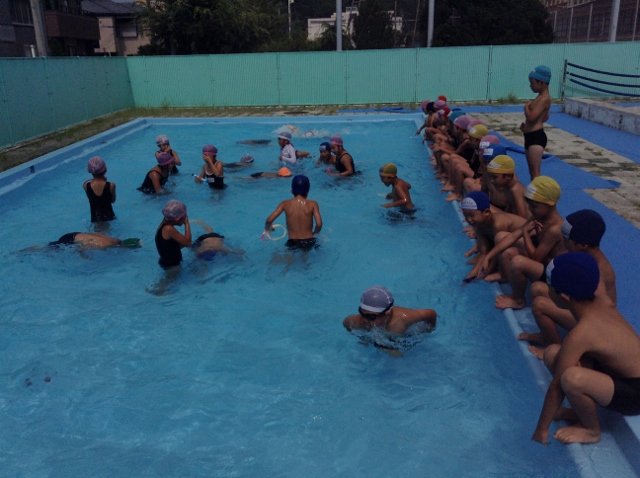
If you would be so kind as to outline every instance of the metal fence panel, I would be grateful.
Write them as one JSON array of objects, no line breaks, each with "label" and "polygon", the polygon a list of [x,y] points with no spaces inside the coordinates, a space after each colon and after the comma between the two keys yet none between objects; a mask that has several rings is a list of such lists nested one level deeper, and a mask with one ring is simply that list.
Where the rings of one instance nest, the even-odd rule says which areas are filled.
[{"label": "metal fence panel", "polygon": [[345,52],[347,63],[346,67],[347,104],[384,103],[414,102],[416,87],[416,52],[412,49],[396,49],[394,50],[374,50],[352,51]]},{"label": "metal fence panel", "polygon": [[0,104],[2,121],[0,125],[0,148],[45,134],[125,108],[134,106],[126,62],[124,58],[74,58],[0,59]]},{"label": "metal fence panel", "polygon": [[420,101],[426,98],[432,99],[444,94],[451,101],[481,101],[487,99],[487,80],[491,47],[448,47],[442,48],[419,49],[417,53],[417,84],[416,101]]},{"label": "metal fence panel", "polygon": [[244,55],[212,55],[133,57],[127,58],[132,85],[132,93],[136,105],[140,107],[189,107],[222,106],[255,106],[279,104],[278,90],[279,86],[276,54],[246,54]]},{"label": "metal fence panel", "polygon": [[345,71],[346,57],[338,52],[303,52],[292,54],[282,54],[278,55],[279,84],[280,83],[278,104],[287,105],[311,105],[334,104],[347,104],[346,76],[341,73]]},{"label": "metal fence panel", "polygon": [[[640,71],[640,42],[487,46],[328,52],[310,52],[108,58],[0,59],[0,148],[86,120],[128,107],[175,107],[325,105],[416,102],[443,94],[453,102],[511,100],[531,98],[527,75],[535,65],[544,64],[552,69],[551,94],[556,98],[561,96],[564,59],[598,69],[636,74]],[[570,96],[597,96],[598,93],[568,84],[565,93]]]},{"label": "metal fence panel", "polygon": [[564,53],[563,45],[559,45],[555,48],[547,48],[547,45],[515,45],[513,46],[496,46],[492,48],[491,63],[488,98],[494,100],[512,98],[519,99],[532,98],[536,95],[529,87],[528,75],[536,65],[545,65],[549,67],[552,73],[549,91],[552,97],[556,98],[560,96],[562,77]]}]

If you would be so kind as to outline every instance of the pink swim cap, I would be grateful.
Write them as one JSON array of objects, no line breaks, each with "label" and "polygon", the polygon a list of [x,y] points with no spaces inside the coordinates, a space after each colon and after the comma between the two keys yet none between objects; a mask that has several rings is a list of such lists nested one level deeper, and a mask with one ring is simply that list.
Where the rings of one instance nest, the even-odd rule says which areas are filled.
[{"label": "pink swim cap", "polygon": [[425,113],[427,113],[427,109],[426,111],[427,105],[432,101],[430,100],[423,100],[420,105],[421,110]]},{"label": "pink swim cap", "polygon": [[105,163],[103,159],[98,156],[94,156],[89,160],[87,165],[87,169],[90,174],[96,175],[100,175],[105,173],[107,168]]},{"label": "pink swim cap", "polygon": [[439,99],[441,100],[437,100],[434,104],[434,107],[436,110],[440,110],[446,107],[447,105],[446,101]]},{"label": "pink swim cap", "polygon": [[166,135],[160,135],[156,137],[156,144],[160,146],[161,145],[168,145],[170,144],[169,139]]},{"label": "pink swim cap", "polygon": [[204,153],[215,154],[213,155],[217,154],[218,150],[214,145],[208,144],[203,146],[202,151]]},{"label": "pink swim cap", "polygon": [[472,117],[467,125],[467,131],[468,131],[473,127],[477,125],[484,125],[484,122],[480,120]]},{"label": "pink swim cap", "polygon": [[330,141],[331,143],[336,145],[343,146],[343,140],[341,136],[337,135],[336,135],[332,137],[331,137]]},{"label": "pink swim cap", "polygon": [[463,115],[458,117],[453,122],[455,126],[461,129],[466,130],[468,127],[469,122],[473,119],[469,116],[467,115]]},{"label": "pink swim cap", "polygon": [[161,166],[165,166],[170,164],[174,161],[173,157],[170,153],[166,152],[161,152],[156,155],[156,159],[158,164]]},{"label": "pink swim cap", "polygon": [[168,201],[162,210],[163,215],[166,220],[171,221],[177,222],[186,217],[187,211],[185,204],[182,202],[174,199],[169,201]]}]

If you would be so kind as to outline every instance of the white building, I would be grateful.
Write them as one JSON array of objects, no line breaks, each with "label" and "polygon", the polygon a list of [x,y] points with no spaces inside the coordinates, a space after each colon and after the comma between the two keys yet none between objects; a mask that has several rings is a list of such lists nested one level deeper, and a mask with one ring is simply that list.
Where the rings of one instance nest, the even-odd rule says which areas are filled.
[{"label": "white building", "polygon": [[[331,29],[335,29],[336,19],[336,13],[332,13],[331,17],[325,18],[308,18],[308,40],[311,41],[319,39],[323,32],[325,24]],[[357,7],[346,7],[346,11],[342,15],[342,29],[347,35],[352,36],[354,32],[354,20],[358,13]],[[397,16],[393,16],[393,11],[388,11],[394,31],[401,32],[403,21],[402,17]]]}]

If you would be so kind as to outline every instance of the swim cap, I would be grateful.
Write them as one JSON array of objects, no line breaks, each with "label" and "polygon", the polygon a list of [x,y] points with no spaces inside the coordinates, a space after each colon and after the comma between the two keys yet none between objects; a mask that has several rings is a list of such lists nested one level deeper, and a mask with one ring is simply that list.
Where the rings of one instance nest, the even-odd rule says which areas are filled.
[{"label": "swim cap", "polygon": [[435,111],[444,109],[447,105],[446,101],[441,99],[438,99],[434,104],[434,109],[437,110]]},{"label": "swim cap", "polygon": [[468,131],[474,126],[484,124],[482,121],[476,118],[471,118],[468,123],[467,126],[467,131]]},{"label": "swim cap", "polygon": [[331,137],[330,141],[331,143],[336,145],[343,146],[343,140],[341,136],[337,135],[336,135],[332,137]]},{"label": "swim cap", "polygon": [[461,203],[461,210],[473,210],[484,211],[490,208],[490,203],[489,196],[485,193],[481,191],[473,191],[464,198]]},{"label": "swim cap", "polygon": [[447,97],[444,95],[440,95],[439,97],[438,95],[438,100],[443,100],[441,101],[447,102]]},{"label": "swim cap", "polygon": [[211,144],[207,144],[202,147],[202,153],[205,154],[211,154],[216,155],[218,151],[217,147]]},{"label": "swim cap", "polygon": [[475,139],[480,139],[488,134],[488,129],[485,125],[481,124],[476,124],[468,130],[468,132],[469,136]]},{"label": "swim cap", "polygon": [[494,135],[489,134],[482,137],[480,142],[479,145],[480,149],[485,148],[492,144],[498,144],[499,142],[500,141],[498,137]]},{"label": "swim cap", "polygon": [[570,297],[577,300],[588,300],[593,298],[599,282],[600,274],[596,260],[588,254],[583,252],[568,252],[555,257],[549,264],[546,269],[547,280],[552,288],[559,293],[565,293]]},{"label": "swim cap", "polygon": [[527,187],[525,193],[525,197],[534,201],[552,206],[556,204],[560,197],[561,191],[559,184],[552,178],[547,176],[538,176],[532,180],[530,184]]},{"label": "swim cap", "polygon": [[500,174],[513,174],[515,171],[515,163],[513,159],[507,155],[503,154],[494,157],[487,165],[487,170],[489,173]]},{"label": "swim cap", "polygon": [[463,110],[457,109],[459,110],[452,110],[448,117],[450,121],[455,122],[455,121],[457,118],[462,116],[466,114],[465,113]]},{"label": "swim cap", "polygon": [[425,113],[427,113],[427,107],[430,102],[431,104],[431,101],[429,100],[423,100],[420,105],[420,109]]},{"label": "swim cap", "polygon": [[166,145],[170,144],[169,139],[166,135],[160,135],[156,137],[156,144],[159,145]]},{"label": "swim cap", "polygon": [[322,152],[330,151],[331,147],[330,143],[328,142],[324,142],[319,145],[319,151]]},{"label": "swim cap", "polygon": [[292,137],[291,133],[287,131],[282,131],[284,132],[280,132],[278,136],[278,139],[281,139],[286,140],[290,142],[292,138]]},{"label": "swim cap", "polygon": [[103,159],[99,156],[95,156],[89,159],[87,166],[87,169],[90,174],[96,175],[100,175],[105,173],[107,168],[105,163]]},{"label": "swim cap", "polygon": [[592,247],[598,247],[603,236],[606,230],[606,225],[601,215],[594,210],[586,209],[574,212],[566,217],[562,226],[562,233],[565,238],[574,241],[575,243],[582,244]]},{"label": "swim cap", "polygon": [[499,144],[489,145],[488,147],[482,148],[482,155],[485,162],[488,162],[500,155],[506,155],[507,149],[503,146]]},{"label": "swim cap", "polygon": [[306,197],[309,191],[310,187],[310,182],[308,178],[304,175],[297,175],[293,177],[291,185],[291,190],[293,195],[301,195]]},{"label": "swim cap", "polygon": [[551,72],[550,68],[544,65],[539,65],[534,68],[528,75],[529,79],[533,79],[549,84],[551,77]]},{"label": "swim cap", "polygon": [[162,210],[163,215],[166,220],[175,222],[179,221],[185,217],[187,213],[186,205],[182,202],[174,199],[166,203]]},{"label": "swim cap", "polygon": [[463,115],[458,117],[454,120],[454,125],[459,128],[465,130],[468,128],[468,124],[473,119],[469,116],[467,115]]},{"label": "swim cap", "polygon": [[293,174],[292,173],[289,169],[285,167],[281,167],[277,172],[278,176],[285,177],[289,177]]},{"label": "swim cap", "polygon": [[170,153],[166,152],[161,152],[156,155],[156,159],[158,164],[161,166],[165,166],[170,164],[173,163],[174,159],[172,155]]},{"label": "swim cap", "polygon": [[393,163],[388,163],[380,167],[379,172],[380,175],[386,177],[396,177],[397,175],[397,168],[395,164]]},{"label": "swim cap", "polygon": [[243,163],[252,163],[254,162],[254,158],[250,155],[245,155],[241,157],[240,162]]},{"label": "swim cap", "polygon": [[385,287],[379,286],[374,286],[364,291],[360,300],[360,308],[364,311],[376,314],[380,314],[386,312],[393,306],[394,302],[393,296]]}]

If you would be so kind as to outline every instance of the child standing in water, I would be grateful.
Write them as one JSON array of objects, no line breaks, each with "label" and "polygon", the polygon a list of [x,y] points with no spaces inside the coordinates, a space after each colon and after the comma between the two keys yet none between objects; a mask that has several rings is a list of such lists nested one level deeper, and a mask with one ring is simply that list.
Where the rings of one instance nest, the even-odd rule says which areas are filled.
[{"label": "child standing in water", "polygon": [[[155,242],[160,257],[159,262],[160,266],[166,269],[172,267],[179,265],[182,260],[181,248],[191,246],[192,240],[190,225],[187,214],[186,206],[181,201],[175,200],[171,200],[167,202],[162,211],[163,215],[163,219],[158,228],[155,235]],[[184,234],[179,231],[175,227],[184,225]]]},{"label": "child standing in water", "polygon": [[93,179],[83,182],[83,188],[89,201],[90,206],[91,220],[92,223],[108,221],[115,219],[115,214],[111,205],[116,201],[116,184],[107,180],[105,175],[107,171],[107,166],[103,159],[98,156],[94,156],[88,161],[87,170],[92,174]]},{"label": "child standing in water", "polygon": [[392,201],[381,205],[385,208],[391,208],[396,207],[400,208],[400,211],[406,213],[411,213],[415,212],[415,207],[413,203],[409,192],[411,185],[407,182],[397,177],[397,166],[393,163],[387,163],[380,168],[379,173],[382,183],[386,186],[392,186],[392,192],[386,196]]},{"label": "child standing in water", "polygon": [[265,225],[264,235],[268,237],[272,229],[272,224],[283,211],[285,213],[288,233],[289,238],[285,245],[290,249],[296,249],[309,250],[316,247],[316,239],[314,235],[319,233],[323,225],[318,203],[307,198],[310,187],[309,179],[303,175],[296,175],[292,180],[291,191],[294,197],[290,199],[282,201],[266,220]]}]

